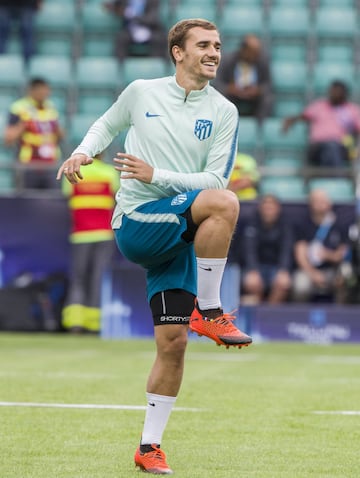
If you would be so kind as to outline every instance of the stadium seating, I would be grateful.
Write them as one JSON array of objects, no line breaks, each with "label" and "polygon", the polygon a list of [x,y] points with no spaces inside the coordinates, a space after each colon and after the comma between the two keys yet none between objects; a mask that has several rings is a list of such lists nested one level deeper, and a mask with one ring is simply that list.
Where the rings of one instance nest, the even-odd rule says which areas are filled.
[{"label": "stadium seating", "polygon": [[13,151],[0,145],[0,176],[5,168],[4,167],[10,166],[14,164],[14,162]]},{"label": "stadium seating", "polygon": [[301,7],[295,7],[291,8],[282,5],[272,7],[269,13],[268,28],[268,32],[272,42],[284,42],[285,40],[289,43],[294,43],[306,45],[309,39],[310,31],[310,17],[309,10]]},{"label": "stadium seating", "polygon": [[52,101],[61,116],[66,116],[69,111],[70,106],[69,101],[70,103],[70,99],[67,94],[65,94],[61,91],[54,90],[56,91],[52,91],[51,97],[51,101]]},{"label": "stadium seating", "polygon": [[[294,7],[298,8],[299,7],[304,8],[308,8],[309,10],[310,6],[311,0],[291,0],[291,6]],[[289,0],[272,0],[272,6],[280,7],[289,7]]]},{"label": "stadium seating", "polygon": [[338,202],[344,202],[353,201],[355,198],[353,181],[349,178],[310,178],[308,182],[308,187],[310,191],[314,189],[321,189],[327,192],[329,196],[333,201]]},{"label": "stadium seating", "polygon": [[36,49],[36,53],[40,55],[65,56],[71,58],[73,55],[73,47],[74,43],[72,37],[68,36],[63,38],[38,38]]},{"label": "stadium seating", "polygon": [[81,56],[98,57],[102,56],[107,57],[114,55],[115,49],[114,42],[114,38],[109,36],[104,36],[91,38],[93,37],[86,35],[81,43]]},{"label": "stadium seating", "polygon": [[80,93],[77,98],[77,113],[84,113],[90,115],[100,115],[104,113],[112,104],[116,100],[116,96],[112,95],[113,94],[97,93],[96,95],[92,94]]},{"label": "stadium seating", "polygon": [[14,174],[13,170],[9,169],[3,169],[1,170],[0,179],[0,189],[1,193],[9,192],[13,190],[15,182],[14,181]]},{"label": "stadium seating", "polygon": [[346,82],[351,89],[355,86],[355,69],[353,63],[343,63],[345,62],[336,63],[333,61],[319,61],[314,66],[312,78],[312,89],[314,96],[317,96],[325,94],[330,83],[334,80],[340,80]]},{"label": "stadium seating", "polygon": [[67,90],[73,84],[72,65],[71,59],[67,56],[38,55],[34,55],[30,61],[28,71],[30,77],[36,77],[34,76],[44,77],[50,84],[53,90]]},{"label": "stadium seating", "polygon": [[264,166],[266,169],[266,175],[295,175],[300,173],[303,167],[303,163],[300,159],[293,157],[265,157],[264,162]]},{"label": "stadium seating", "polygon": [[[205,14],[207,8],[215,9],[218,8],[218,0],[196,0],[196,2],[193,1],[195,0],[182,0],[175,2],[175,8],[181,5],[181,6],[185,6],[190,8],[195,4],[201,6]],[[229,0],[227,0],[227,2],[225,3],[229,3]],[[169,1],[166,3],[170,3]],[[165,1],[162,2],[165,3]]]},{"label": "stadium seating", "polygon": [[18,55],[14,54],[4,54],[0,56],[0,93],[5,94],[15,95],[20,93],[21,89],[25,86],[26,80],[26,73],[23,62],[22,57]]},{"label": "stadium seating", "polygon": [[89,2],[81,10],[79,23],[80,37],[81,38],[79,47],[80,55],[83,56],[110,56],[114,54],[115,46],[116,33],[121,27],[121,19],[111,14],[104,9],[101,2]]},{"label": "stadium seating", "polygon": [[91,2],[82,9],[81,16],[81,26],[85,36],[84,41],[90,38],[105,36],[113,39],[114,35],[121,25],[120,19],[114,15],[107,12],[103,7],[101,2]]},{"label": "stadium seating", "polygon": [[15,55],[21,55],[22,51],[21,41],[19,36],[16,31],[12,31],[10,34],[7,45],[7,49],[6,53],[8,54]]},{"label": "stadium seating", "polygon": [[[12,148],[7,148],[3,143],[3,133],[0,136],[0,192],[7,192],[14,188],[14,172],[11,167],[14,163],[14,152]],[[0,111],[0,131],[3,132],[6,125],[7,119],[7,114]]]},{"label": "stadium seating", "polygon": [[307,88],[307,65],[302,61],[294,61],[273,60],[271,65],[273,85],[276,93],[288,93],[297,94],[303,97],[305,95]]},{"label": "stadium seating", "polygon": [[95,114],[75,113],[77,114],[73,114],[70,121],[69,130],[67,141],[69,142],[69,146],[70,150],[72,150],[79,145],[89,128],[99,116]]},{"label": "stadium seating", "polygon": [[259,128],[257,120],[253,118],[240,118],[239,128],[239,132],[238,147],[240,152],[244,152],[252,154],[256,154],[256,152],[259,146]]},{"label": "stadium seating", "polygon": [[307,128],[305,124],[299,123],[293,126],[286,134],[281,131],[282,123],[283,120],[279,118],[267,118],[264,122],[262,130],[262,144],[265,156],[280,157],[295,157],[302,158],[307,144]]},{"label": "stadium seating", "polygon": [[280,62],[302,62],[306,63],[307,59],[307,49],[304,43],[293,44],[289,44],[285,41],[284,43],[271,43],[270,46],[271,50],[270,51],[271,61]]},{"label": "stadium seating", "polygon": [[236,38],[238,41],[244,34],[253,33],[261,37],[265,34],[265,27],[262,9],[260,9],[255,6],[241,6],[233,4],[227,5],[226,3],[218,19],[218,26],[224,42],[225,42],[230,38]]},{"label": "stadium seating", "polygon": [[351,64],[355,61],[354,54],[354,50],[352,46],[348,44],[320,44],[317,49],[317,60],[320,62],[327,62],[344,63]]},{"label": "stadium seating", "polygon": [[298,201],[305,200],[307,195],[306,187],[304,181],[302,177],[288,176],[265,176],[260,182],[260,194],[273,194],[281,200],[286,201]]},{"label": "stadium seating", "polygon": [[188,18],[205,18],[210,21],[215,22],[217,21],[217,8],[215,2],[203,2],[197,3],[199,2],[190,2],[185,4],[181,3],[175,8],[172,14],[172,23],[175,23],[183,19]]},{"label": "stadium seating", "polygon": [[[0,111],[0,131],[3,132],[7,122],[7,114],[5,111],[1,110]],[[0,137],[0,147],[3,147],[3,134],[1,134]]]},{"label": "stadium seating", "polygon": [[[270,56],[274,93],[274,118],[267,118],[260,127],[253,118],[240,118],[239,150],[254,155],[265,168],[265,177],[280,168],[287,174],[298,174],[302,186],[296,186],[299,198],[303,198],[303,157],[307,142],[307,133],[305,124],[298,124],[285,135],[280,132],[282,117],[299,113],[309,100],[324,95],[332,79],[345,80],[355,93],[354,100],[360,98],[360,52],[357,48],[360,44],[358,0],[238,0],[161,0],[161,19],[167,28],[181,18],[202,17],[216,22],[221,33],[223,52],[233,51],[238,48],[242,35],[253,32],[262,38]],[[121,90],[134,79],[158,77],[173,73],[173,64],[162,59],[140,56],[127,58],[119,64],[115,57],[115,36],[121,25],[121,19],[103,9],[102,0],[46,0],[36,18],[37,51],[26,70],[23,65],[18,35],[13,32],[7,54],[0,56],[0,109],[5,112],[11,102],[23,93],[27,80],[32,76],[44,76],[52,85],[52,98],[61,115],[62,121],[66,123],[71,147],[78,144],[90,124],[112,104]],[[116,149],[122,149],[125,135],[115,139]],[[0,148],[0,162],[7,161],[8,153]],[[269,187],[275,185],[270,181]]]},{"label": "stadium seating", "polygon": [[121,85],[119,63],[114,57],[82,57],[77,60],[75,67],[75,76],[76,84],[80,91],[90,90],[110,93],[114,93],[120,89]]},{"label": "stadium seating", "polygon": [[[249,6],[253,7],[255,6],[261,10],[264,6],[264,0],[242,0],[241,3],[242,8],[244,6],[248,7]],[[218,0],[218,3],[221,9],[224,5],[235,5],[239,6],[239,0]],[[184,0],[179,0],[182,1]]]},{"label": "stadium seating", "polygon": [[274,60],[271,64],[273,86],[273,90],[275,95],[274,112],[276,116],[282,117],[293,114],[299,113],[303,108],[305,101],[309,94],[309,85],[307,80],[308,74],[306,62],[300,61],[290,61]]},{"label": "stadium seating", "polygon": [[79,29],[76,27],[77,23],[77,13],[76,2],[64,1],[66,2],[44,1],[35,18],[36,46],[36,53],[43,55],[66,55],[69,57],[73,56],[75,46],[79,43]]},{"label": "stadium seating", "polygon": [[[339,4],[339,0],[318,0],[318,3],[320,7],[339,7],[340,3]],[[344,7],[353,7],[354,9],[356,8],[357,0],[341,0],[341,6]]]},{"label": "stadium seating", "polygon": [[354,45],[354,40],[358,32],[357,18],[355,9],[348,7],[342,3],[341,6],[333,7],[320,7],[316,10],[315,19],[315,33],[319,41],[323,41],[333,43],[339,41],[348,42]]},{"label": "stadium seating", "polygon": [[275,101],[273,110],[274,116],[281,118],[285,117],[299,114],[303,110],[306,103],[306,99],[301,97],[295,98],[281,96],[275,98]]},{"label": "stadium seating", "polygon": [[[0,90],[0,117],[2,113],[6,114],[11,103],[17,99],[17,95],[5,92],[3,94]],[[1,123],[0,126],[1,127],[2,127]]]},{"label": "stadium seating", "polygon": [[147,57],[143,58],[129,57],[123,61],[121,71],[122,78],[122,82],[124,87],[132,81],[136,79],[150,79],[165,76],[169,73],[170,69],[170,65],[164,58]]},{"label": "stadium seating", "polygon": [[42,7],[37,14],[35,20],[35,27],[38,35],[43,35],[47,34],[50,37],[55,34],[71,36],[74,32],[74,27],[76,24],[76,8],[74,2],[51,2],[47,1],[43,3]]}]

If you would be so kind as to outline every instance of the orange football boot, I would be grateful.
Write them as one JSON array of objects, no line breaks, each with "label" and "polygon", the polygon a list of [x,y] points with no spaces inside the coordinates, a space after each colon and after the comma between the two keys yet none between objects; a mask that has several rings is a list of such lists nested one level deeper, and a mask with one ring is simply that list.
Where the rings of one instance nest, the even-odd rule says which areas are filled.
[{"label": "orange football boot", "polygon": [[135,466],[140,468],[142,471],[154,474],[158,474],[169,475],[174,473],[169,467],[166,462],[166,457],[164,452],[160,449],[159,445],[151,444],[152,449],[153,450],[145,453],[141,453],[140,446],[137,449],[134,458]]},{"label": "orange football boot", "polygon": [[199,309],[196,300],[195,307],[191,315],[189,325],[190,331],[197,333],[200,336],[205,336],[215,341],[219,345],[225,345],[228,349],[231,345],[240,348],[244,346],[247,346],[252,343],[252,338],[238,329],[233,323],[235,317],[229,314],[224,313],[220,308],[219,311],[219,315],[213,319],[206,316],[206,311],[204,312]]}]

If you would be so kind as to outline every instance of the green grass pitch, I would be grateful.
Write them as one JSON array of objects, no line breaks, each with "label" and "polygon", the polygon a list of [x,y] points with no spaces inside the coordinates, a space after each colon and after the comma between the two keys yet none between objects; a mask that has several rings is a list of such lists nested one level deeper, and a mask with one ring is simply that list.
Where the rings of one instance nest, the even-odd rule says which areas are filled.
[{"label": "green grass pitch", "polygon": [[[296,343],[256,343],[244,350],[219,348],[211,342],[190,341],[187,353],[185,374],[181,392],[171,417],[162,444],[177,478],[309,478],[358,478],[360,474],[360,354],[358,345],[319,346]],[[154,354],[153,340],[105,341],[95,337],[77,337],[65,335],[11,334],[1,333],[0,341],[0,478],[129,478],[143,475],[134,468],[133,455],[139,440],[144,416],[143,409],[75,408],[53,408],[46,406],[18,406],[22,404],[83,404],[145,406],[144,387]],[[317,412],[354,412],[350,413],[313,413]]]}]

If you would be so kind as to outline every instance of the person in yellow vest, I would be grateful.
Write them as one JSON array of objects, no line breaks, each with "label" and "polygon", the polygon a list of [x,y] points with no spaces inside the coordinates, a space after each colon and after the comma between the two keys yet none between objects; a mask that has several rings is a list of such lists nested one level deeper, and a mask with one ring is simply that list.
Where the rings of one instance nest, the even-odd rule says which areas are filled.
[{"label": "person in yellow vest", "polygon": [[84,179],[76,184],[71,184],[65,179],[62,183],[62,191],[67,198],[71,217],[71,231],[69,239],[71,244],[71,260],[68,290],[62,314],[62,324],[64,328],[74,333],[91,332],[96,333],[100,330],[101,320],[100,299],[101,283],[103,274],[108,266],[114,251],[114,235],[111,226],[111,221],[114,205],[114,196],[119,187],[119,175],[113,167],[102,160],[100,156],[95,156],[92,168],[84,170]]},{"label": "person in yellow vest", "polygon": [[9,112],[8,123],[4,132],[4,142],[8,147],[17,146],[17,157],[20,164],[18,179],[18,187],[38,189],[58,188],[54,166],[57,166],[61,154],[59,144],[64,135],[59,120],[59,113],[49,98],[51,93],[51,87],[44,78],[33,78],[29,83],[26,96],[17,100],[11,104]]},{"label": "person in yellow vest", "polygon": [[260,177],[259,169],[255,158],[247,154],[242,153],[238,153],[235,162],[233,171],[230,177],[228,188],[236,194],[239,200],[255,200],[258,195],[257,187]]}]

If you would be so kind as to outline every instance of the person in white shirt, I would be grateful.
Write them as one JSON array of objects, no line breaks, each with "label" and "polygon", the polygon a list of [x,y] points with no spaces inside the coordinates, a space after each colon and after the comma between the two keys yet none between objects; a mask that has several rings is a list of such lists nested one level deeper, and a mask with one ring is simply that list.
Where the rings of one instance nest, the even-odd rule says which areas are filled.
[{"label": "person in white shirt", "polygon": [[121,187],[116,197],[117,202],[112,223],[118,246],[124,257],[145,267],[147,275],[147,294],[153,317],[157,354],[147,384],[148,405],[140,445],[135,454],[135,465],[148,472],[158,474],[171,474],[164,452],[160,449],[161,439],[181,385],[188,329],[210,338],[220,345],[242,347],[250,344],[253,340],[235,327],[229,315],[222,312],[220,297],[220,285],[232,236],[238,219],[239,201],[234,193],[226,189],[233,168],[238,142],[238,114],[235,106],[208,84],[215,77],[221,56],[221,42],[216,26],[205,19],[181,20],[170,29],[168,47],[176,69],[175,76],[149,80],[136,80],[123,91],[116,102],[90,128],[82,142],[58,170],[59,180],[63,173],[72,184],[82,179],[81,167],[91,164],[93,156],[107,147],[120,130],[130,128],[125,143],[125,153],[118,153],[115,159],[116,167],[121,173]]}]

